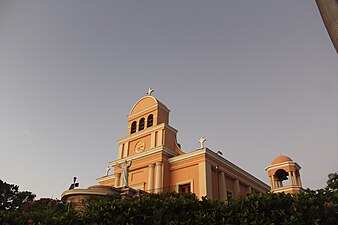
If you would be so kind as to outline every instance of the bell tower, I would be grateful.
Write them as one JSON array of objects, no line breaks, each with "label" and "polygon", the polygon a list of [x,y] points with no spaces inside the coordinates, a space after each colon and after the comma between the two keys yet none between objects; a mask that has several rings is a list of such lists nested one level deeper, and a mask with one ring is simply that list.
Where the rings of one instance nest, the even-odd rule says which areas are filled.
[{"label": "bell tower", "polygon": [[123,188],[128,187],[153,193],[163,192],[164,187],[170,187],[170,166],[169,159],[184,153],[177,142],[177,130],[169,125],[169,116],[170,110],[161,102],[152,96],[153,89],[149,88],[146,96],[137,101],[131,109],[128,115],[128,126],[126,136],[118,141],[118,159],[108,162],[114,172],[110,176],[108,173],[103,177],[97,179],[100,185],[111,186],[117,188]]},{"label": "bell tower", "polygon": [[180,154],[182,152],[177,144],[176,137],[177,130],[170,126],[169,125],[169,113],[170,111],[166,106],[151,95],[153,90],[149,88],[148,94],[139,100],[132,108],[128,116],[128,128],[126,137],[118,141],[119,148],[118,159],[120,159],[134,155],[159,146],[163,146]]},{"label": "bell tower", "polygon": [[273,193],[279,193],[281,192],[293,194],[302,193],[303,191],[300,176],[300,172],[301,167],[295,162],[287,156],[281,155],[274,159],[271,165],[266,168],[266,170],[270,179],[271,191]]}]

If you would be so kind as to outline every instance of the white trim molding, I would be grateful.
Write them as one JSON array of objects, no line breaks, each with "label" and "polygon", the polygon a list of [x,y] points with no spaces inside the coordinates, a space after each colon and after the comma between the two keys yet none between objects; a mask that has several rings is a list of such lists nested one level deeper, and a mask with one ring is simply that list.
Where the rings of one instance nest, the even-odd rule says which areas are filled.
[{"label": "white trim molding", "polygon": [[101,177],[96,179],[96,180],[98,183],[113,179],[115,179],[115,175],[113,173],[112,175],[106,176]]},{"label": "white trim molding", "polygon": [[282,166],[287,166],[289,165],[294,166],[300,170],[301,168],[296,162],[292,161],[286,161],[288,162],[277,163],[279,164],[270,165],[265,168],[266,171],[274,169],[279,168]]},{"label": "white trim molding", "polygon": [[175,135],[178,131],[174,128],[164,123],[159,124],[154,126],[152,126],[141,131],[139,131],[128,136],[124,138],[118,140],[118,144],[120,144],[126,142],[144,135],[150,135],[150,133],[156,130],[161,129],[167,128],[169,130],[175,133]]},{"label": "white trim molding", "polygon": [[132,160],[141,159],[146,157],[149,156],[153,155],[157,153],[162,153],[162,152],[168,155],[173,157],[178,155],[178,153],[171,150],[162,145],[163,146],[159,146],[152,149],[147,150],[143,152],[136,154],[123,158],[111,161],[108,164],[113,167],[117,165],[119,163],[123,163],[126,159],[127,161]]}]

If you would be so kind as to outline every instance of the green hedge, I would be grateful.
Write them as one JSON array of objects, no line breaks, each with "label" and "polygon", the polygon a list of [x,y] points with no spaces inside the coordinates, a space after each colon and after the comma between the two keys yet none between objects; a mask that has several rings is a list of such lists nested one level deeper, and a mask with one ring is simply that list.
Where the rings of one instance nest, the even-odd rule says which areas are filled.
[{"label": "green hedge", "polygon": [[277,194],[253,195],[245,196],[227,203],[205,199],[199,200],[192,194],[162,193],[164,194],[149,194],[130,200],[126,200],[118,198],[113,198],[105,200],[92,200],[87,209],[83,214],[77,214],[71,209],[58,200],[44,199],[24,204],[18,210],[0,210],[0,224],[8,224],[12,225],[19,224],[98,224],[196,224],[284,224],[302,224],[306,225],[317,224],[338,224],[338,194],[334,192],[323,190],[314,191],[306,190],[305,193],[296,195]]},{"label": "green hedge", "polygon": [[232,202],[226,207],[224,217],[232,224],[280,224],[287,225],[302,224],[306,225],[317,224],[332,224],[338,225],[338,193],[322,190],[314,191],[308,190],[301,194],[294,195],[278,194],[272,194],[270,193],[262,196],[252,195],[239,199],[236,201]]},{"label": "green hedge", "polygon": [[81,218],[71,209],[70,209],[59,200],[43,198],[31,202],[27,202],[23,204],[16,210],[0,210],[0,225],[24,225],[30,224],[56,225],[64,225],[83,224]]}]

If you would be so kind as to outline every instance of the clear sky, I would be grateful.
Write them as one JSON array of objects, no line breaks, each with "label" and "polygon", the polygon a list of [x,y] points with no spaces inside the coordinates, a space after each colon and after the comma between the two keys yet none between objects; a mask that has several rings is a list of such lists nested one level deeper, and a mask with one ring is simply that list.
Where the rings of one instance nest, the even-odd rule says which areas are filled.
[{"label": "clear sky", "polygon": [[178,130],[178,140],[184,151],[188,152],[199,148],[198,139],[202,136],[207,138],[206,146],[216,151],[221,150],[225,158],[267,183],[268,179],[265,169],[279,154],[288,155],[302,166],[301,175],[304,187],[316,189],[325,187],[328,173],[338,171],[338,68],[337,55],[321,19],[314,0],[238,0],[234,1],[222,0],[133,0],[96,0],[0,0],[0,179],[19,185],[21,190],[29,190],[41,197],[60,198],[61,193],[69,187],[73,176],[77,176],[82,188],[97,184],[95,178],[103,175],[108,162],[117,158],[117,140],[124,137],[127,131],[127,115],[135,102],[146,94],[148,87],[155,88],[154,96],[171,109],[170,124]]}]

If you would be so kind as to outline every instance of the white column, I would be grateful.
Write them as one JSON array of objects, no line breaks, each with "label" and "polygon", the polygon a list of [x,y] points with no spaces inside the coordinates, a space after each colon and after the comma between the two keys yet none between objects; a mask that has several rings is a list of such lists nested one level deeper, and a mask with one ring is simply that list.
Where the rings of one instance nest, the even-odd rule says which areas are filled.
[{"label": "white column", "polygon": [[118,173],[116,175],[115,173],[115,178],[114,187],[119,187],[120,185],[120,175],[122,174]]},{"label": "white column", "polygon": [[219,195],[220,199],[220,200],[225,201],[227,201],[227,190],[225,176],[224,172],[223,171],[219,173],[219,188],[218,186],[219,190],[220,196]]},{"label": "white column", "polygon": [[239,181],[237,178],[234,183],[234,187],[235,197],[241,196],[240,195],[240,188]]},{"label": "white column", "polygon": [[297,185],[298,185],[298,180],[296,174],[296,172],[294,171],[292,172],[292,176],[294,179],[294,183],[292,184]]},{"label": "white column", "polygon": [[163,184],[162,177],[162,162],[157,162],[155,167],[156,171],[156,179],[155,188],[155,192],[158,193],[162,192],[162,182]]},{"label": "white column", "polygon": [[274,189],[274,183],[273,176],[270,176],[270,181],[271,189]]},{"label": "white column", "polygon": [[151,133],[150,148],[154,148],[156,145],[156,132],[152,132],[154,133]]},{"label": "white column", "polygon": [[207,198],[212,199],[213,194],[212,185],[212,173],[211,164],[208,162],[206,162],[206,184]]},{"label": "white column", "polygon": [[252,189],[251,186],[248,186],[247,189],[247,194],[251,194],[252,193]]},{"label": "white column", "polygon": [[124,145],[123,154],[123,158],[127,157],[128,156],[129,142],[126,142]]},{"label": "white column", "polygon": [[209,199],[213,198],[212,197],[212,187],[211,166],[209,162],[204,161],[199,163],[199,188],[198,186],[199,191],[197,195],[198,197],[198,198],[202,199],[202,197],[206,197]]},{"label": "white column", "polygon": [[290,186],[294,185],[293,184],[293,177],[291,171],[288,172],[289,182]]},{"label": "white column", "polygon": [[148,167],[148,191],[149,193],[153,193],[154,191],[154,166],[155,166],[154,164],[150,164]]},{"label": "white column", "polygon": [[201,162],[198,164],[199,168],[199,174],[198,172],[199,178],[199,184],[198,186],[199,192],[197,196],[201,199],[202,197],[207,195],[207,191],[206,180],[207,180],[206,175],[206,162],[204,161],[205,162]]},{"label": "white column", "polygon": [[160,130],[157,132],[156,143],[157,141],[156,146],[160,146],[163,145],[163,130]]},{"label": "white column", "polygon": [[298,175],[298,185],[301,186],[302,186],[300,175],[299,173]]},{"label": "white column", "polygon": [[123,156],[123,150],[124,144],[120,144],[119,147],[118,155],[118,159],[121,159]]}]

